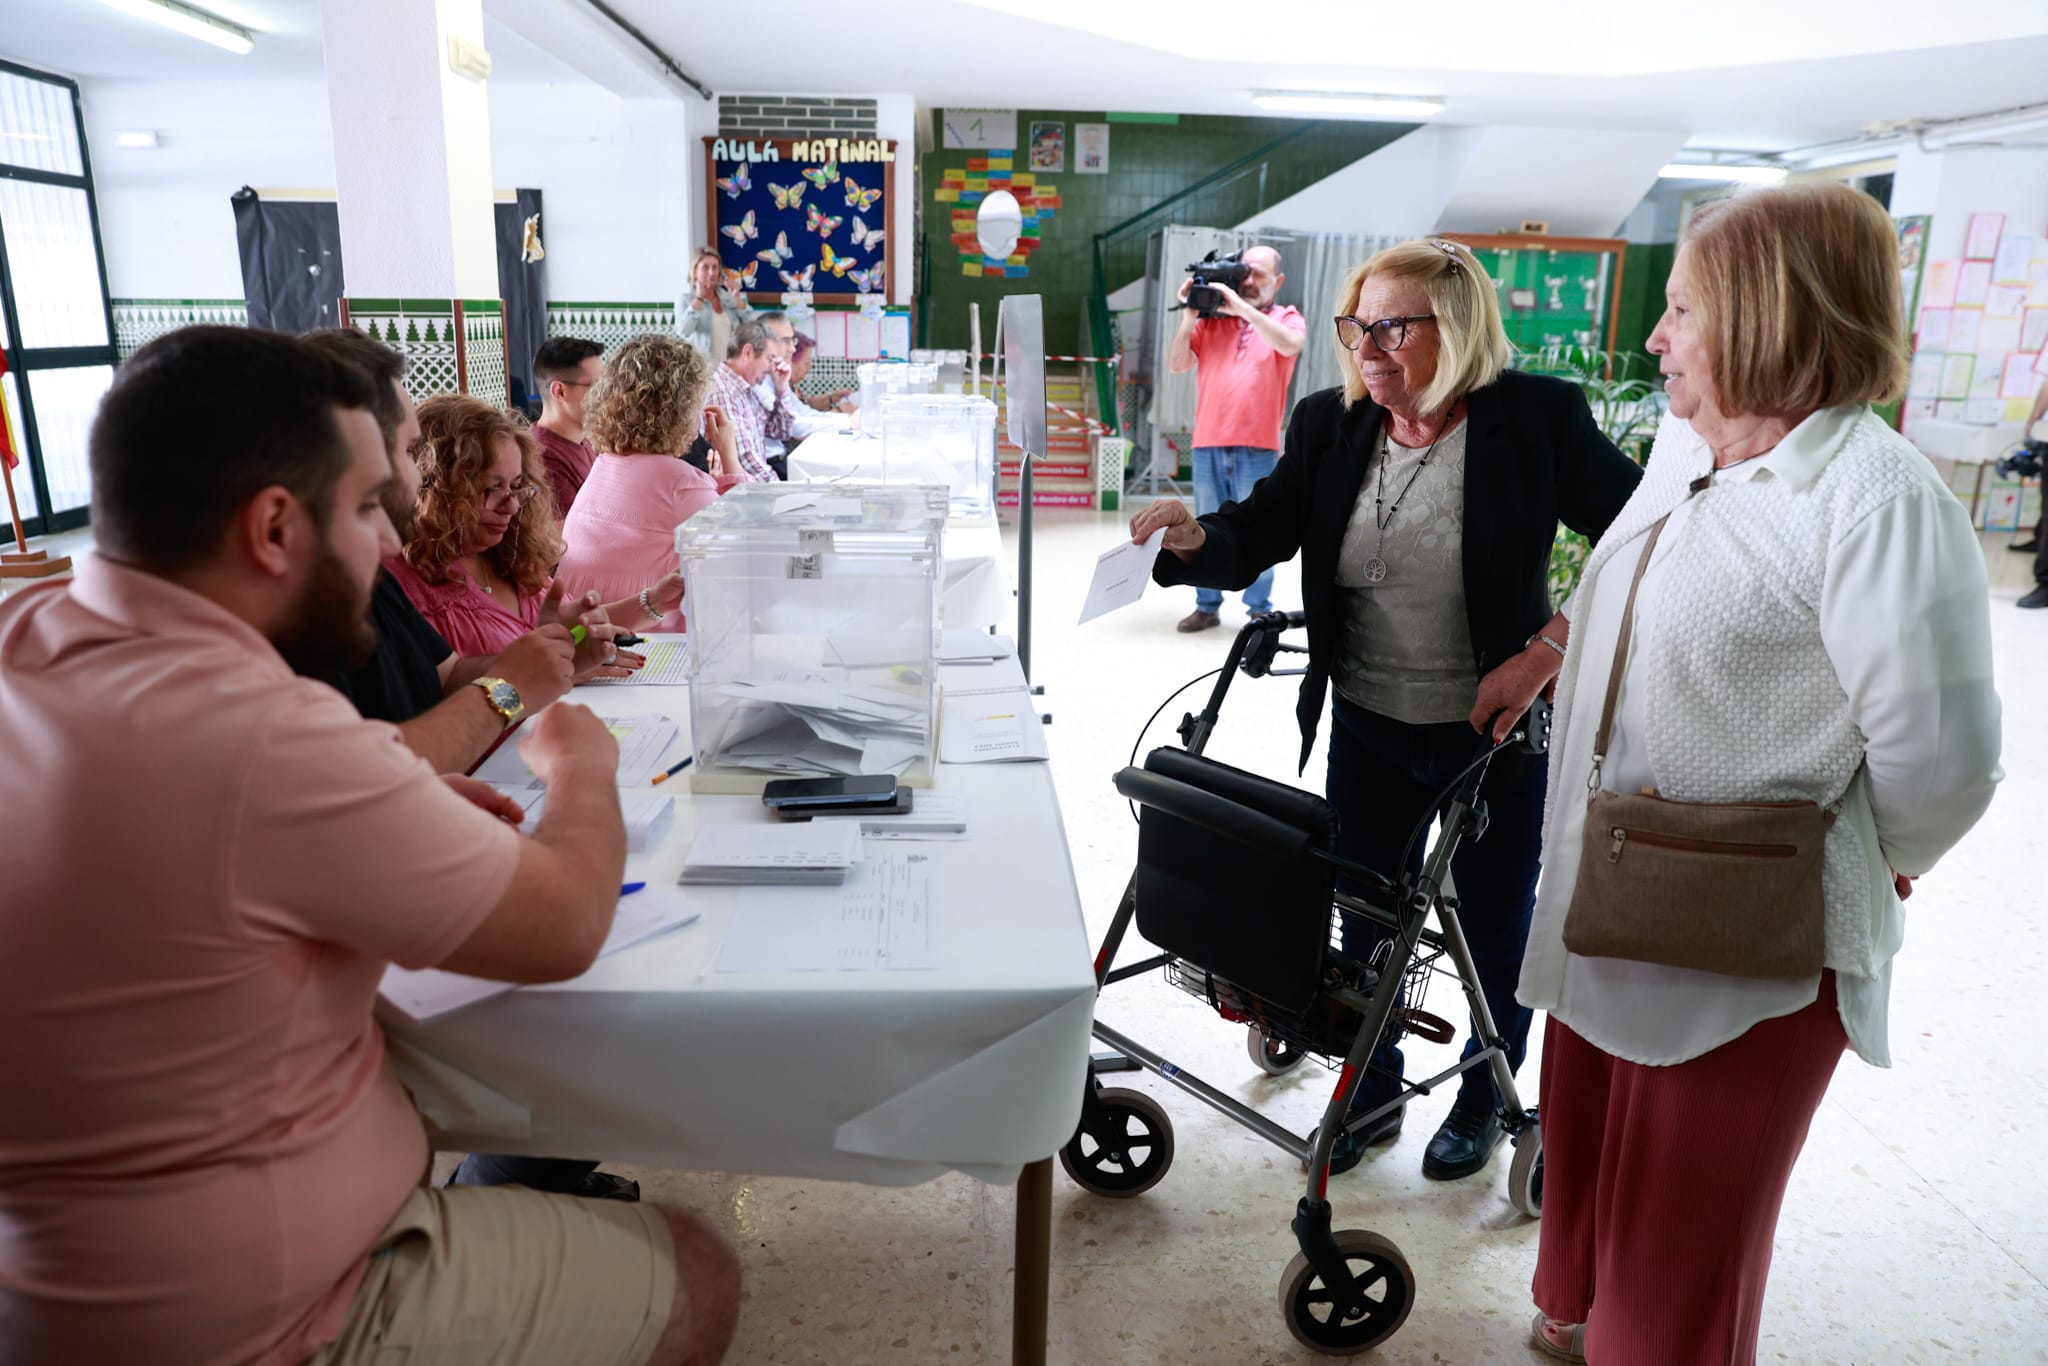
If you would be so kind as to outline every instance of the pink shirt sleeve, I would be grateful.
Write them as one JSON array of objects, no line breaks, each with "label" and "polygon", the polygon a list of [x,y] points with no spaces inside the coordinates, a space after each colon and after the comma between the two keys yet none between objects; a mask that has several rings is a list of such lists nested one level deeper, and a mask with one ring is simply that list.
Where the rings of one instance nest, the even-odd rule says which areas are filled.
[{"label": "pink shirt sleeve", "polygon": [[519,834],[454,793],[402,741],[395,727],[358,719],[338,693],[330,706],[295,699],[271,720],[260,760],[251,767],[236,822],[236,904],[255,909],[257,923],[279,934],[321,940],[410,968],[433,966],[465,942],[504,895],[517,868]]}]

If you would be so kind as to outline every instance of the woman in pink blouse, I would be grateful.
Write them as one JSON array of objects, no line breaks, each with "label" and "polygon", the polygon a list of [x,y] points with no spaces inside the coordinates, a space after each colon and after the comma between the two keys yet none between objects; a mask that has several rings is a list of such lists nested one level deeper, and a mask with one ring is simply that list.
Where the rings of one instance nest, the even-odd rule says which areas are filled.
[{"label": "woman in pink blouse", "polygon": [[[562,541],[536,441],[508,415],[475,398],[450,395],[433,398],[418,407],[421,434],[416,454],[422,480],[419,507],[401,554],[385,563],[412,602],[460,656],[494,655],[540,625]],[[610,623],[636,630],[675,610],[683,596],[680,574],[656,574],[602,604]],[[585,605],[572,596],[563,624],[573,623]]]},{"label": "woman in pink blouse", "polygon": [[[742,479],[733,427],[722,412],[702,407],[713,376],[711,364],[696,350],[672,336],[649,334],[627,341],[609,361],[586,401],[585,427],[599,454],[563,528],[567,548],[556,573],[573,594],[596,592],[604,599],[627,595],[645,581],[676,573],[675,528]],[[679,458],[699,429],[700,412],[715,474],[708,474]],[[682,612],[671,609],[653,629],[684,631]]]}]

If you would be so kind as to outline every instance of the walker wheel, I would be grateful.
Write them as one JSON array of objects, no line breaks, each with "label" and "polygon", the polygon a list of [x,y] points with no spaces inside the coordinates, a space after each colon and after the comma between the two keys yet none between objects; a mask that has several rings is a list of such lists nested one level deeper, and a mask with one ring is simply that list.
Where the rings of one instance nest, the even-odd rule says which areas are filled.
[{"label": "walker wheel", "polygon": [[1252,1062],[1265,1074],[1276,1077],[1289,1073],[1307,1059],[1307,1054],[1279,1039],[1266,1035],[1255,1026],[1247,1026],[1247,1049]]},{"label": "walker wheel", "polygon": [[1542,1210],[1543,1176],[1543,1162],[1540,1123],[1531,1123],[1514,1139],[1515,1153],[1510,1166],[1508,1193],[1513,1208],[1531,1218],[1540,1218]]},{"label": "walker wheel", "polygon": [[1279,1282],[1279,1305],[1290,1331],[1301,1344],[1326,1355],[1347,1356],[1363,1353],[1388,1340],[1404,1323],[1415,1301],[1414,1276],[1396,1244],[1380,1234],[1360,1229],[1336,1231],[1334,1238],[1352,1274],[1362,1280],[1366,1303],[1363,1314],[1345,1318],[1337,1308],[1334,1297],[1303,1253],[1297,1253],[1289,1262]]},{"label": "walker wheel", "polygon": [[1173,1161],[1174,1147],[1172,1124],[1163,1108],[1147,1094],[1130,1088],[1101,1088],[1096,1099],[1106,1118],[1105,1132],[1099,1137],[1082,1127],[1060,1152],[1060,1162],[1074,1182],[1092,1193],[1113,1198],[1132,1198],[1153,1187],[1164,1175]]}]

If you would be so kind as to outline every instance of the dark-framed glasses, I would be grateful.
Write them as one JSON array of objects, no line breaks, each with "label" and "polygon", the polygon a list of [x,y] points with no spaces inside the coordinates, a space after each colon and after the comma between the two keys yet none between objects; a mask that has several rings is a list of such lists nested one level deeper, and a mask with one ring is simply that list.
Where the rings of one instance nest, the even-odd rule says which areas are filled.
[{"label": "dark-framed glasses", "polygon": [[1366,336],[1369,332],[1378,349],[1391,352],[1400,349],[1406,342],[1411,327],[1415,324],[1436,320],[1435,314],[1393,316],[1369,322],[1347,315],[1339,315],[1334,320],[1338,339],[1346,349],[1356,351],[1362,346]]},{"label": "dark-framed glasses", "polygon": [[482,491],[481,500],[486,507],[504,508],[509,505],[516,511],[524,509],[539,492],[538,484],[520,484],[508,487],[488,488]]}]

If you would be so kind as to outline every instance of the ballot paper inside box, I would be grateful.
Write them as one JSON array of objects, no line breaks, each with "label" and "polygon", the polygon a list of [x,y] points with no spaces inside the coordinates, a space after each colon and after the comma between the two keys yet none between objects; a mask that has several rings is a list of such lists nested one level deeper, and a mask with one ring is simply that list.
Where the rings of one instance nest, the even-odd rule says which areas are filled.
[{"label": "ballot paper inside box", "polygon": [[910,786],[929,786],[936,761],[938,617],[948,487],[925,485],[748,483],[739,486],[677,528],[676,543],[684,578],[691,639],[691,715],[695,762],[689,771],[694,791],[753,794],[775,778],[889,773]]},{"label": "ballot paper inside box", "polygon": [[995,515],[996,437],[997,410],[992,400],[981,396],[891,393],[881,399],[883,443],[882,478],[885,483],[944,484],[950,489],[949,515],[958,523],[992,523]]}]

